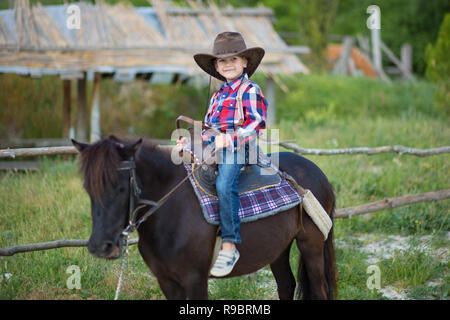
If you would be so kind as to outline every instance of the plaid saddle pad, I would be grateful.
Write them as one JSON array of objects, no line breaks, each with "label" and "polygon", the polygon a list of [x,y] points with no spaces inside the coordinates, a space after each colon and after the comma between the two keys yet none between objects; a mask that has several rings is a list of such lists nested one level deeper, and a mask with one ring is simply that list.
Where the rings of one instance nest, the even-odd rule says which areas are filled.
[{"label": "plaid saddle pad", "polygon": [[[242,194],[240,196],[239,216],[242,223],[252,221],[278,213],[289,209],[297,205],[303,200],[294,188],[290,186],[283,177],[282,182],[278,185],[271,187]],[[205,218],[208,223],[219,225],[219,211],[218,198],[206,193],[199,187],[191,175],[189,179],[199,200]],[[192,169],[192,165],[184,163],[187,173],[190,174]]]}]

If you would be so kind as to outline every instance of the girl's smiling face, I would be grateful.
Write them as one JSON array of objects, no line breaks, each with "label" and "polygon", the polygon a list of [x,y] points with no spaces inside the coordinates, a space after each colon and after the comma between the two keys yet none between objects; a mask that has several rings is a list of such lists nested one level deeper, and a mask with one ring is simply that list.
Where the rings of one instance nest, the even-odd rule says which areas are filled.
[{"label": "girl's smiling face", "polygon": [[235,56],[230,56],[232,57],[220,58],[216,59],[214,63],[216,71],[225,78],[227,82],[233,81],[242,75],[244,70],[247,66],[248,61],[245,57]]}]

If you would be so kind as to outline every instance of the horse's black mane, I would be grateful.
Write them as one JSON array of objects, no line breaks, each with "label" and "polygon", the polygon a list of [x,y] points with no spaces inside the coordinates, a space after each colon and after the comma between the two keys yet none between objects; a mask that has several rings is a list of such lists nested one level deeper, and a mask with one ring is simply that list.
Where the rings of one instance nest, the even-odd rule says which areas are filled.
[{"label": "horse's black mane", "polygon": [[[137,140],[119,139],[113,136],[108,137],[90,145],[83,150],[80,155],[80,163],[81,161],[80,171],[84,178],[84,186],[87,192],[93,196],[96,200],[100,200],[101,196],[104,191],[105,185],[116,185],[118,172],[117,169],[123,159],[118,150],[118,143],[126,147],[131,145]],[[136,157],[150,162],[161,171],[168,172],[174,165],[170,160],[170,150],[162,148],[154,141],[150,139],[144,139]]]}]

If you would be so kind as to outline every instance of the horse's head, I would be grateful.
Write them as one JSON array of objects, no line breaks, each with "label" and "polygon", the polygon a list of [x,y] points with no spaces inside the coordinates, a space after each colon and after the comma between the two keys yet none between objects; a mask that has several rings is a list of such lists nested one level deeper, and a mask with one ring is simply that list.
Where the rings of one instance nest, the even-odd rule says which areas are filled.
[{"label": "horse's head", "polygon": [[122,232],[128,223],[130,195],[130,169],[121,170],[121,164],[125,161],[129,161],[134,159],[135,154],[142,142],[142,138],[135,142],[124,142],[113,136],[97,142],[93,144],[85,144],[72,140],[73,144],[80,153],[81,171],[84,177],[84,187],[89,195],[91,201],[92,231],[88,244],[88,249],[90,253],[97,257],[101,258],[114,259],[120,256],[122,245]]}]

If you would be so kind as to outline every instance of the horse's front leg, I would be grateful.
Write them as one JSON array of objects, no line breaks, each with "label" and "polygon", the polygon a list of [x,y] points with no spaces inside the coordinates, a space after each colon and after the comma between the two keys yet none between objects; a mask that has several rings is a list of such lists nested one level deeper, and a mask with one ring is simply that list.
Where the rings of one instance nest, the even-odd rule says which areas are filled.
[{"label": "horse's front leg", "polygon": [[192,273],[186,276],[186,283],[185,287],[186,289],[187,299],[192,300],[208,300],[208,275],[204,274],[196,274]]},{"label": "horse's front leg", "polygon": [[164,277],[157,277],[158,282],[163,293],[168,300],[185,300],[187,297],[186,290],[176,281],[172,279]]},{"label": "horse's front leg", "polygon": [[168,277],[163,275],[157,276],[158,281],[159,285],[165,296],[169,300],[183,300],[187,299],[192,300],[204,300],[208,299],[208,274],[204,272],[200,273],[198,270],[186,270],[182,275],[180,274],[176,277],[179,281]]}]

